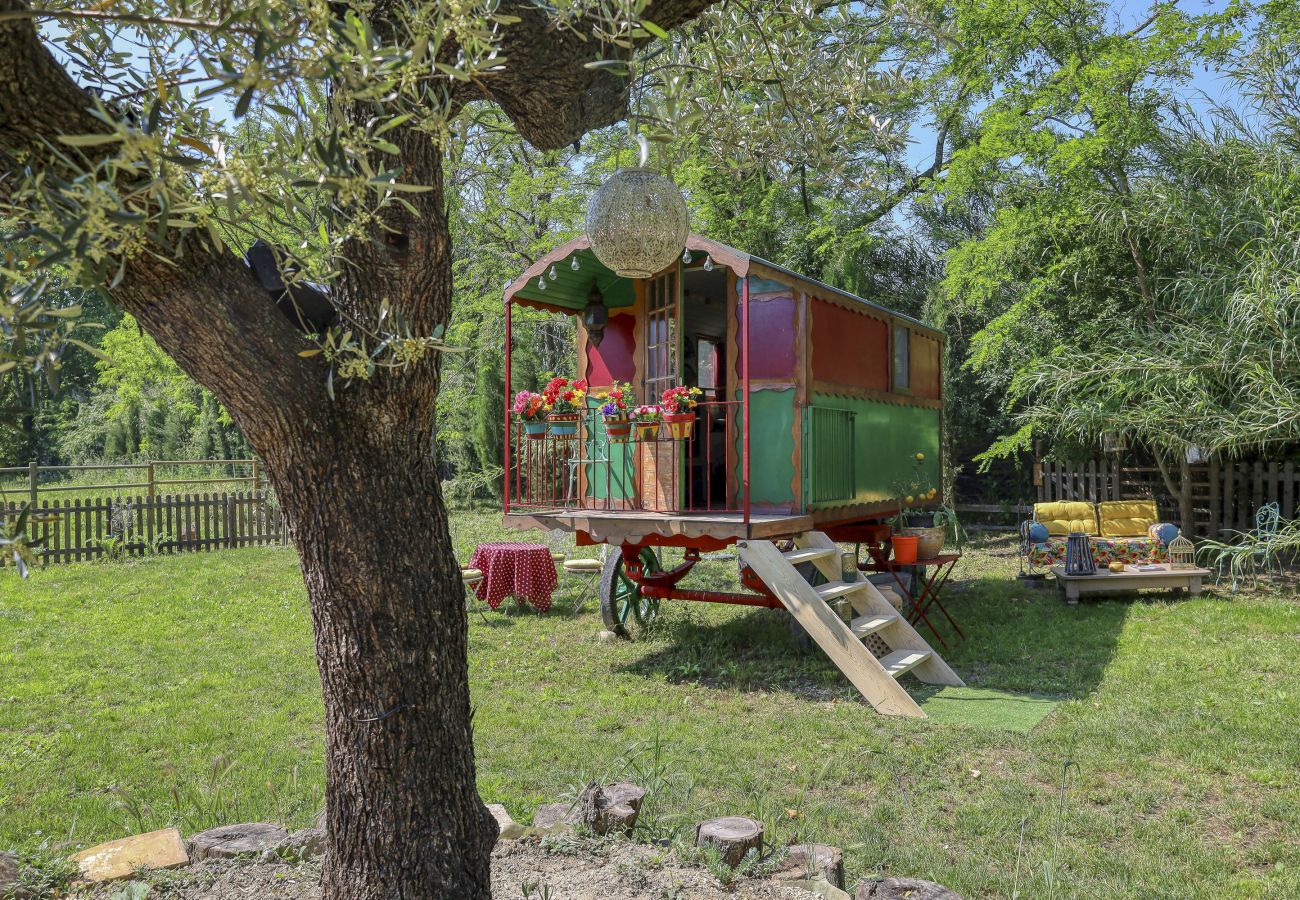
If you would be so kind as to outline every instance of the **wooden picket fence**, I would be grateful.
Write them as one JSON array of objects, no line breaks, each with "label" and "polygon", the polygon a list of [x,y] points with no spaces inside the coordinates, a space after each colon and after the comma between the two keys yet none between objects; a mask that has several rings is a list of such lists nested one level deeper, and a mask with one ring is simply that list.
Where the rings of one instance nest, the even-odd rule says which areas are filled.
[{"label": "wooden picket fence", "polygon": [[[268,504],[263,492],[236,492],[117,497],[111,499],[37,500],[25,529],[30,539],[39,541],[38,557],[44,565],[100,559],[117,555],[126,556],[221,549],[287,543],[287,534],[280,511]],[[28,504],[11,501],[0,505],[0,518],[12,522]],[[0,567],[12,562],[0,557]]]},{"label": "wooden picket fence", "polygon": [[[1253,528],[1256,511],[1266,503],[1276,502],[1284,519],[1294,518],[1300,508],[1300,474],[1295,463],[1270,461],[1210,461],[1187,466],[1193,518],[1190,529],[1180,522],[1191,536],[1221,538],[1229,531],[1245,531]],[[1038,501],[1065,500],[1100,501],[1155,498],[1162,518],[1176,522],[1179,518],[1179,499],[1170,493],[1157,467],[1153,465],[1126,465],[1110,458],[1083,462],[1042,461],[1034,471]],[[1179,470],[1175,466],[1172,476],[1179,483]]]}]

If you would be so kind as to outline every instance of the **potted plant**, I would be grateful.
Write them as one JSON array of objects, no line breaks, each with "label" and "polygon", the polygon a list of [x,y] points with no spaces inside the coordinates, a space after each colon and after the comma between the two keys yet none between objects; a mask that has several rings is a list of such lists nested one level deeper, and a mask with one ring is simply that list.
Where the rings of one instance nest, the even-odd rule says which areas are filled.
[{"label": "potted plant", "polygon": [[660,405],[663,412],[663,421],[668,425],[670,437],[674,439],[691,439],[695,419],[694,410],[702,393],[697,387],[674,386],[663,391]]},{"label": "potted plant", "polygon": [[543,439],[547,430],[547,415],[550,409],[543,395],[527,391],[520,391],[516,396],[510,409],[523,424],[527,436],[532,439]]},{"label": "potted plant", "polygon": [[632,422],[635,429],[635,436],[637,441],[654,441],[657,437],[660,423],[663,419],[663,413],[661,407],[657,405],[638,405],[632,411]]},{"label": "potted plant", "polygon": [[623,443],[629,441],[632,425],[629,409],[635,404],[635,394],[630,385],[616,381],[610,389],[594,395],[601,403],[598,410],[603,419],[607,436],[611,443]]},{"label": "potted plant", "polygon": [[921,469],[925,459],[924,453],[917,452],[914,457],[913,474],[909,481],[895,485],[894,491],[899,503],[899,511],[890,521],[892,542],[895,561],[904,564],[914,563],[918,559],[929,559],[935,557],[942,549],[945,539],[945,527],[935,522],[933,513],[918,508],[936,499],[939,489],[931,485]]},{"label": "potted plant", "polygon": [[586,396],[588,384],[584,378],[572,382],[562,377],[555,377],[547,384],[542,393],[551,408],[547,418],[552,436],[568,439],[576,436],[581,418],[587,409]]}]

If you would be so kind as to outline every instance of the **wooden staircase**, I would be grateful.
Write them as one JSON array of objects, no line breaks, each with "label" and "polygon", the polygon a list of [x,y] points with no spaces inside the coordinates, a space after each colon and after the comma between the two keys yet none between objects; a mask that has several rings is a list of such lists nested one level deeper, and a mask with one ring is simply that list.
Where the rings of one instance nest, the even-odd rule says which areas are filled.
[{"label": "wooden staircase", "polygon": [[[841,549],[822,532],[811,531],[795,537],[795,549],[783,552],[770,540],[747,540],[737,543],[739,556],[785,606],[800,625],[877,711],[883,714],[925,717],[924,712],[898,683],[896,678],[909,671],[925,683],[960,686],[964,683],[870,581],[842,582]],[[826,601],[844,597],[855,610],[851,623],[845,623]],[[794,567],[811,562],[827,581],[815,587]],[[889,652],[877,657],[863,642],[873,635]]]}]

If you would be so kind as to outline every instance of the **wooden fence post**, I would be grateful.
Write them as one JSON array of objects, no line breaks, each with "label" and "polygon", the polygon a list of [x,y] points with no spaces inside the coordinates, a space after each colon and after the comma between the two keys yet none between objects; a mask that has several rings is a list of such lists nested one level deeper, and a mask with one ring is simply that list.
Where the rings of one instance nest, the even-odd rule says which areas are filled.
[{"label": "wooden fence post", "polygon": [[225,511],[225,528],[226,544],[228,548],[233,548],[237,546],[236,533],[236,524],[237,518],[236,499],[233,493],[226,494]]},{"label": "wooden fence post", "polygon": [[38,497],[38,487],[39,467],[36,459],[29,462],[29,502],[34,515]]},{"label": "wooden fence post", "polygon": [[154,462],[151,458],[147,463],[146,476],[147,485],[146,526],[146,536],[148,543],[152,548],[155,534],[155,520],[156,492]]}]

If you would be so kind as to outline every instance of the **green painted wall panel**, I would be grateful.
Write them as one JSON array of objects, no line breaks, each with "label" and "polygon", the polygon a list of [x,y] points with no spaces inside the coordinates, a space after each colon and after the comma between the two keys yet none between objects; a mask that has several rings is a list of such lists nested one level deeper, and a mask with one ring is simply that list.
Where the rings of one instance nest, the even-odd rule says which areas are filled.
[{"label": "green painted wall panel", "polygon": [[794,503],[794,458],[795,391],[788,390],[755,390],[750,394],[751,427],[751,505],[789,507]]},{"label": "green painted wall panel", "polygon": [[[593,415],[595,427],[589,430],[585,450],[587,459],[597,461],[586,467],[587,495],[601,501],[607,498],[622,500],[634,497],[636,477],[635,463],[636,443],[610,443],[607,438],[602,415]],[[594,410],[598,404],[594,398],[588,398],[589,408]]]},{"label": "green painted wall panel", "polygon": [[[921,476],[928,486],[938,487],[940,483],[940,414],[938,410],[898,405],[859,398],[819,394],[813,394],[813,406],[849,410],[855,414],[856,502],[872,502],[893,499],[895,486],[913,480],[916,452],[926,456],[920,468]],[[827,506],[840,505],[848,501],[841,501]]]}]

